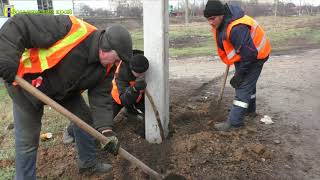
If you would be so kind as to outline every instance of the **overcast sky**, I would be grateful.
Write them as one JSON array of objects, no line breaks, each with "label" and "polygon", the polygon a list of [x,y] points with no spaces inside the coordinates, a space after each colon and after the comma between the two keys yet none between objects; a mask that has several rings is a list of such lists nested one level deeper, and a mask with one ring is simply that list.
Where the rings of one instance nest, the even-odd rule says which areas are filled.
[{"label": "overcast sky", "polygon": [[[89,5],[90,7],[95,9],[98,8],[104,8],[108,7],[109,3],[108,5],[109,0],[74,0],[75,4],[77,5],[81,3]],[[301,1],[302,5],[307,4],[311,4],[315,6],[316,6],[320,5],[320,0],[280,0],[281,1],[287,3],[291,2],[297,5],[299,5]],[[169,0],[169,3],[174,6],[175,6],[179,3],[184,4],[185,0]],[[257,0],[260,2],[268,2],[272,3],[275,1],[273,0]],[[195,0],[196,2],[201,3],[208,1],[206,0]],[[189,0],[190,3],[192,3],[195,1],[193,0]]]}]

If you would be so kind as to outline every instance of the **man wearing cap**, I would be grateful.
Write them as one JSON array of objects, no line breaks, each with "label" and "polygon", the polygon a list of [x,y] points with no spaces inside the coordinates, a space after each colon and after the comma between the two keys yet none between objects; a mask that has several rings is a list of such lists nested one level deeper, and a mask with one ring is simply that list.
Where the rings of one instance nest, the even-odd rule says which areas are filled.
[{"label": "man wearing cap", "polygon": [[[112,85],[111,81],[113,76],[109,74],[114,72],[113,64],[121,60],[126,61],[132,58],[132,43],[131,36],[125,27],[117,25],[109,27],[104,30],[98,30],[93,26],[73,16],[57,15],[21,15],[10,18],[2,27],[0,31],[0,75],[4,80],[9,94],[13,102],[13,113],[15,128],[15,158],[16,172],[15,179],[19,180],[26,179],[36,179],[36,166],[37,152],[44,104],[14,83],[15,75],[22,77],[34,86],[86,122],[101,132],[107,127],[112,127],[112,100],[110,93]],[[76,126],[73,127],[78,158],[77,164],[80,172],[97,172],[102,173],[109,172],[113,167],[109,164],[97,162],[97,151],[94,138]],[[105,148],[116,154],[120,142],[111,130],[106,135],[110,141]],[[82,90],[88,90],[88,94],[90,107],[87,106],[81,95]]]},{"label": "man wearing cap", "polygon": [[232,108],[226,121],[215,125],[216,130],[226,131],[232,128],[237,128],[244,125],[243,120],[245,115],[255,114],[256,110],[256,84],[261,72],[263,65],[268,59],[271,49],[271,45],[262,28],[254,19],[244,14],[244,12],[240,7],[223,4],[217,0],[209,0],[206,5],[204,12],[204,17],[206,17],[210,25],[211,25],[218,52],[218,54],[223,62],[228,66],[235,64],[235,73],[230,82],[231,86],[235,89],[235,97]]},{"label": "man wearing cap", "polygon": [[[139,119],[143,119],[144,114],[145,110],[144,97],[144,91],[147,85],[144,78],[146,72],[149,66],[148,59],[143,55],[143,51],[139,50],[133,50],[133,58],[128,62],[122,61],[117,64],[116,71],[113,78],[112,83],[112,88],[111,93],[113,101],[112,105],[113,109],[113,118],[117,115],[122,108],[125,107],[126,113],[125,115],[132,115],[131,118]],[[65,130],[63,136],[63,144],[69,144],[74,142],[74,134],[72,129],[73,123],[70,123]],[[108,125],[104,127],[100,127],[102,135],[112,131],[112,126]]]},{"label": "man wearing cap", "polygon": [[144,91],[147,85],[145,78],[145,73],[148,69],[149,65],[148,59],[143,55],[143,51],[137,50],[133,50],[133,56],[132,60],[128,63],[129,62],[120,62],[115,73],[114,78],[112,82],[113,86],[111,92],[113,100],[113,116],[115,117],[123,107],[126,107],[128,113],[140,116],[145,112],[144,95]]}]

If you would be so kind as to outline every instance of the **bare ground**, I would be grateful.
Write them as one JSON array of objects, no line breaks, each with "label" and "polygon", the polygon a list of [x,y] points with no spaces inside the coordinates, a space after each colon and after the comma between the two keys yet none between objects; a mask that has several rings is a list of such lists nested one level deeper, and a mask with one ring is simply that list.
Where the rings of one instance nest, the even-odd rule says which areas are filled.
[{"label": "bare ground", "polygon": [[[214,123],[225,120],[235,92],[228,83],[220,106],[210,106],[211,102],[214,102],[220,89],[221,77],[225,67],[221,62],[211,57],[184,58],[170,61],[170,133],[168,139],[160,145],[150,144],[143,139],[143,124],[129,121],[118,124],[116,128],[124,148],[135,156],[160,173],[178,173],[189,179],[299,179],[320,179],[320,150],[320,142],[319,138],[320,124],[319,120],[320,112],[320,78],[319,49],[307,50],[320,46],[316,44],[309,44],[303,39],[298,38],[287,43],[296,45],[284,51],[276,51],[264,68],[258,84],[257,97],[257,107],[258,117],[246,117],[246,127],[232,132],[223,133],[215,131],[212,127]],[[99,152],[101,161],[110,162],[113,166],[113,172],[102,175],[79,174],[76,165],[75,149],[73,145],[62,145],[62,132],[53,137],[61,143],[52,147],[40,146],[38,158],[38,178],[44,179],[151,179],[139,169],[122,158]],[[179,47],[194,41],[194,45],[203,41],[202,37],[191,37],[170,42],[173,47]],[[258,121],[265,115],[270,116],[275,123],[271,125],[264,125]],[[13,160],[0,160],[0,168],[4,168],[13,164]]]},{"label": "bare ground", "polygon": [[[210,109],[210,102],[215,100],[221,84],[220,74],[225,70],[221,62],[209,61],[207,57],[181,60],[171,61],[170,66],[170,134],[167,140],[159,145],[147,143],[142,137],[143,126],[136,122],[128,121],[117,125],[117,129],[124,148],[160,173],[174,172],[182,175],[189,179],[320,179],[320,168],[319,152],[320,144],[319,137],[320,94],[319,90],[320,86],[319,59],[320,55],[319,50],[311,50],[303,53],[272,57],[270,61],[266,64],[258,84],[258,117],[246,117],[246,127],[232,132],[223,133],[213,130],[213,124],[227,118],[228,109],[231,105],[234,92],[228,83],[221,106]],[[97,176],[85,174],[79,176],[75,161],[75,153],[73,145],[66,146],[62,144],[48,148],[40,147],[38,162],[38,177],[46,179],[58,179],[62,178],[85,179],[151,179],[136,167],[125,160],[100,152],[101,161],[111,162],[114,167],[111,173]],[[269,115],[276,124],[270,125],[265,125],[259,122],[263,115]],[[3,167],[14,162],[0,162],[0,166]],[[55,138],[61,138],[62,133]]]}]

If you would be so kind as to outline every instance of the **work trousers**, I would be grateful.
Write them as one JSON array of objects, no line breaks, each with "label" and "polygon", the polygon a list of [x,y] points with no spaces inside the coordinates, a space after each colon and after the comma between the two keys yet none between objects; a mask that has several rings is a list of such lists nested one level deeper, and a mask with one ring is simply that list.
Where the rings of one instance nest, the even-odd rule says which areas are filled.
[{"label": "work trousers", "polygon": [[[256,85],[261,72],[265,61],[260,60],[255,63],[251,65],[248,71],[244,77],[244,79],[239,87],[235,89],[235,97],[233,103],[228,119],[232,125],[237,126],[242,125],[245,114],[246,113],[254,113],[256,110]],[[235,64],[236,74],[237,72],[238,66],[239,65]]]},{"label": "work trousers", "polygon": [[[8,92],[13,101],[13,113],[15,129],[15,163],[16,167],[15,168],[16,172],[15,179],[20,180],[32,180],[36,179],[36,167],[37,151],[39,143],[39,137],[41,129],[41,120],[43,113],[43,108],[44,104],[18,86],[6,84]],[[94,166],[97,162],[97,155],[96,145],[93,137],[82,130],[77,126],[73,126],[73,132],[75,136],[76,147],[78,155],[78,161],[77,161],[79,168],[89,168]],[[80,93],[58,103],[60,104],[90,125],[92,125],[92,119],[90,111]]]}]

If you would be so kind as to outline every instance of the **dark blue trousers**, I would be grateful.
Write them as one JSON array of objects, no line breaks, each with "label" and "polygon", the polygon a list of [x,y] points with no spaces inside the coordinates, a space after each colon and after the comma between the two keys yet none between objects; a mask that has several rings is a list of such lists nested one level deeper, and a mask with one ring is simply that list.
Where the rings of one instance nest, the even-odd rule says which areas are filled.
[{"label": "dark blue trousers", "polygon": [[[246,112],[251,113],[255,112],[256,110],[256,85],[261,72],[265,61],[262,61],[258,60],[257,62],[251,65],[246,74],[243,81],[240,86],[240,87],[235,89],[235,97],[233,103],[228,119],[232,125],[237,126],[241,125],[243,124],[243,120]],[[237,72],[238,66],[239,65],[235,64],[236,74]]]},{"label": "dark blue trousers", "polygon": [[[39,137],[41,129],[41,121],[43,113],[43,104],[41,102],[18,86],[6,84],[9,94],[13,101],[13,112],[15,131],[15,150],[16,154],[15,161],[16,169],[15,180],[36,180],[36,167],[37,151],[39,143]],[[81,129],[77,126],[73,126],[73,131],[75,138],[76,147],[78,154],[78,164],[79,168],[85,168],[94,166],[97,162],[97,151],[95,141],[93,137]],[[59,103],[67,109],[82,119],[88,124],[92,125],[92,119],[89,107],[86,104],[80,93]]]}]

